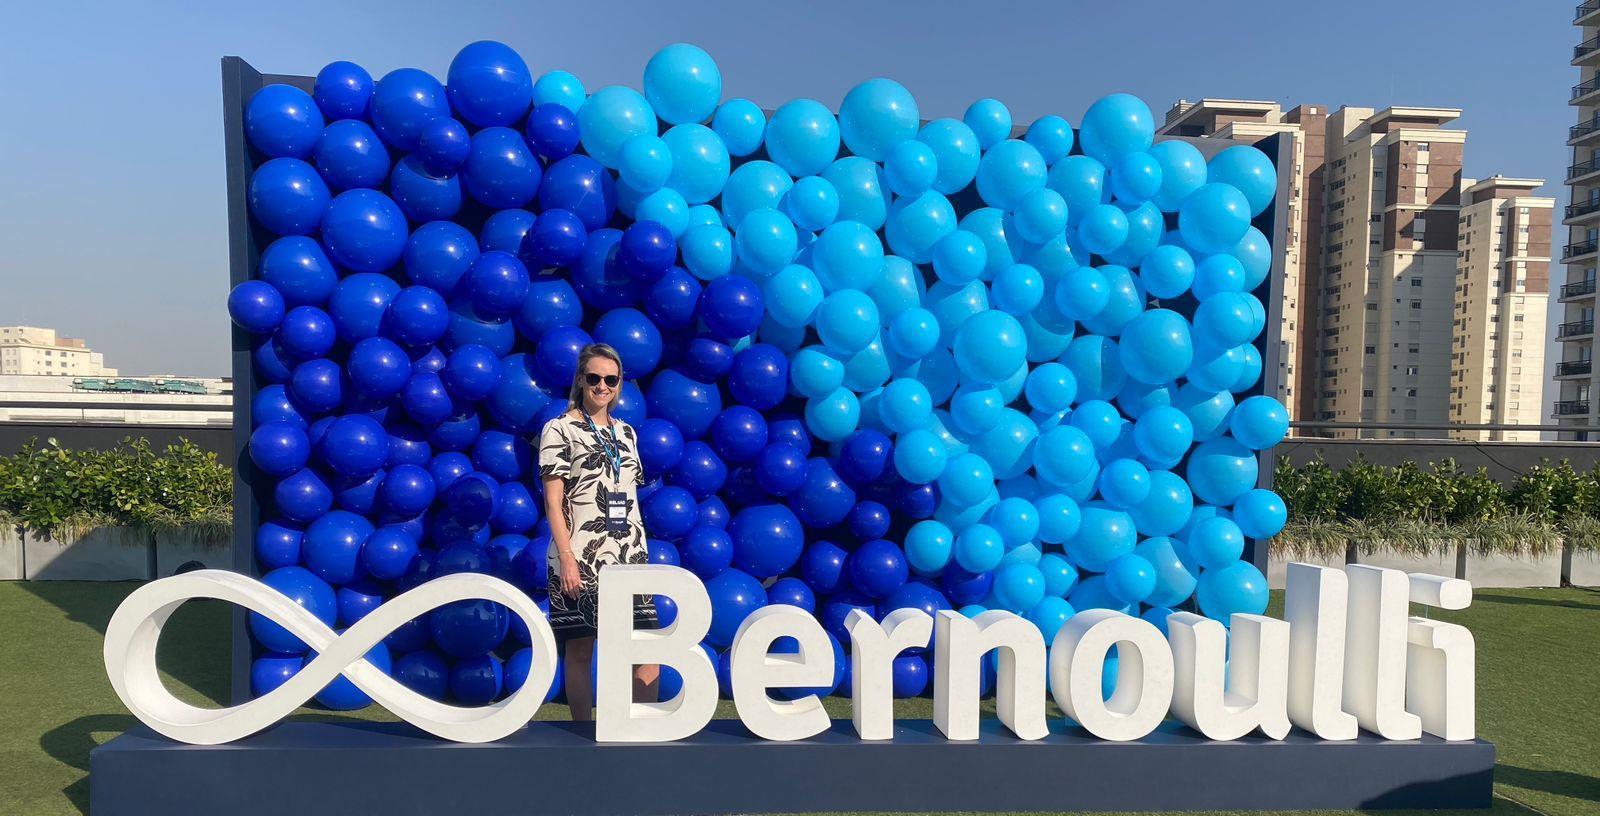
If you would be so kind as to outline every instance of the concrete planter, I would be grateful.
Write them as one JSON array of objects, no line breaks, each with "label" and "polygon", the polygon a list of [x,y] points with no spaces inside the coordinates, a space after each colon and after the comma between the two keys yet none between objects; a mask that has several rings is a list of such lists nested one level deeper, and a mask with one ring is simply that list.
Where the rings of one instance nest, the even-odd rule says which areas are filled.
[{"label": "concrete planter", "polygon": [[23,535],[20,529],[10,524],[0,524],[0,580],[21,580],[24,576],[24,557]]},{"label": "concrete planter", "polygon": [[1516,555],[1500,553],[1480,554],[1467,547],[1464,554],[1462,577],[1471,582],[1475,588],[1516,588],[1561,586],[1563,554],[1558,550],[1541,555]]},{"label": "concrete planter", "polygon": [[1562,553],[1562,577],[1566,582],[1576,586],[1593,587],[1600,587],[1600,550],[1579,550],[1568,544]]},{"label": "concrete planter", "polygon": [[1460,577],[1463,546],[1458,542],[1443,545],[1431,553],[1386,549],[1378,545],[1368,552],[1356,551],[1353,563],[1384,568],[1400,570],[1409,573],[1420,573],[1450,578]]},{"label": "concrete planter", "polygon": [[192,568],[233,569],[232,535],[228,529],[218,530],[213,537],[183,529],[157,531],[154,536],[155,560],[155,578],[172,576],[187,565],[200,565]]},{"label": "concrete planter", "polygon": [[149,531],[137,528],[108,526],[92,528],[77,536],[45,537],[30,531],[24,535],[24,577],[29,580],[147,580],[153,577],[154,549]]},{"label": "concrete planter", "polygon": [[1315,556],[1299,555],[1295,556],[1275,553],[1270,554],[1267,575],[1270,589],[1284,589],[1286,585],[1287,568],[1290,563],[1302,563],[1342,569],[1350,561],[1353,551],[1348,548],[1344,556]]}]

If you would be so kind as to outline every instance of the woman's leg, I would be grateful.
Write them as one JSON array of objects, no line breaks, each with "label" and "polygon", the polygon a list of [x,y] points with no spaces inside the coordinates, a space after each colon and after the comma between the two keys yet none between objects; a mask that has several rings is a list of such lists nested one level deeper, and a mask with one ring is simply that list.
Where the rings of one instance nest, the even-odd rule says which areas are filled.
[{"label": "woman's leg", "polygon": [[565,645],[564,686],[573,721],[590,721],[593,717],[593,705],[594,697],[590,669],[592,662],[595,638],[592,636],[567,640]]},{"label": "woman's leg", "polygon": [[660,667],[655,664],[642,664],[635,667],[633,682],[633,701],[638,702],[657,702],[659,693],[659,679]]}]

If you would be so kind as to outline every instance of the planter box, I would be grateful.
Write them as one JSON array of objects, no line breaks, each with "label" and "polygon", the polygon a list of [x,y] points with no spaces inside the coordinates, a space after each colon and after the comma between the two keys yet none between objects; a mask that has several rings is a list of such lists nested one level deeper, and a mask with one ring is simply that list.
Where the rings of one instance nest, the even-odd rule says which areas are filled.
[{"label": "planter box", "polygon": [[6,524],[0,524],[0,580],[19,580],[24,577],[23,544],[23,534],[19,528]]},{"label": "planter box", "polygon": [[1353,563],[1376,567],[1400,570],[1409,573],[1420,573],[1450,578],[1461,578],[1462,545],[1456,544],[1447,548],[1427,554],[1389,550],[1366,553],[1356,552]]},{"label": "planter box", "polygon": [[1350,560],[1352,553],[1348,548],[1345,556],[1320,557],[1304,556],[1293,557],[1277,554],[1270,554],[1267,575],[1270,589],[1284,589],[1286,585],[1287,568],[1289,563],[1303,563],[1326,567],[1343,568]]},{"label": "planter box", "polygon": [[1553,552],[1540,556],[1496,554],[1482,555],[1469,551],[1465,553],[1462,577],[1471,582],[1475,588],[1500,588],[1553,587],[1560,586],[1562,574],[1562,552]]},{"label": "planter box", "polygon": [[1600,551],[1592,550],[1577,550],[1569,546],[1563,551],[1562,576],[1566,582],[1576,586],[1593,587],[1600,587]]},{"label": "planter box", "polygon": [[147,530],[122,527],[100,527],[89,530],[80,536],[66,540],[44,537],[28,531],[24,537],[24,577],[30,580],[147,580],[152,577],[154,552],[150,534]]},{"label": "planter box", "polygon": [[154,537],[155,559],[155,577],[159,578],[172,576],[186,565],[200,565],[192,568],[233,569],[232,532],[222,531],[220,540],[207,538],[185,531],[158,531]]}]

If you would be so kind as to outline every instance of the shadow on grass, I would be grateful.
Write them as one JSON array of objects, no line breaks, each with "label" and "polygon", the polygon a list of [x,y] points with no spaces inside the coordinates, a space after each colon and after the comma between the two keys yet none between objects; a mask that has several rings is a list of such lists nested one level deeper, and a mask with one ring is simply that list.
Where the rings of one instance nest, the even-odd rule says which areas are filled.
[{"label": "shadow on grass", "polygon": [[1572,609],[1583,611],[1600,611],[1600,590],[1569,588],[1569,591],[1581,593],[1582,598],[1550,598],[1505,594],[1485,590],[1475,593],[1474,604],[1485,604],[1530,605]]},{"label": "shadow on grass", "polygon": [[1600,803],[1600,778],[1567,771],[1530,769],[1501,764],[1496,767],[1496,781],[1503,784],[1530,790],[1534,790],[1593,803]]},{"label": "shadow on grass", "polygon": [[82,777],[62,789],[62,793],[80,813],[88,813],[90,798],[90,782],[87,773],[90,767],[89,754],[98,744],[94,735],[98,733],[121,734],[137,725],[137,721],[131,714],[100,714],[81,717],[50,730],[41,736],[39,742],[41,749],[55,760],[84,772]]},{"label": "shadow on grass", "polygon": [[22,581],[16,584],[29,593],[61,610],[69,621],[86,625],[103,636],[112,613],[124,599],[144,583],[138,582]]}]

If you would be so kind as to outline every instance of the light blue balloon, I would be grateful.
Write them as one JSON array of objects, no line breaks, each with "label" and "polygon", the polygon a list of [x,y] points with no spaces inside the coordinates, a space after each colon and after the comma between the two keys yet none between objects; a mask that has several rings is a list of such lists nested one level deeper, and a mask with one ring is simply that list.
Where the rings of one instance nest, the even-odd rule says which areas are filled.
[{"label": "light blue balloon", "polygon": [[1115,399],[1115,403],[1125,416],[1131,419],[1137,419],[1147,411],[1157,407],[1171,406],[1172,396],[1176,389],[1176,384],[1169,382],[1156,385],[1149,385],[1129,380]]},{"label": "light blue balloon", "polygon": [[1221,349],[1209,342],[1196,342],[1195,357],[1184,375],[1189,383],[1207,391],[1227,391],[1245,370],[1244,345]]},{"label": "light blue balloon", "polygon": [[1165,300],[1179,297],[1190,289],[1195,279],[1196,265],[1191,255],[1183,248],[1171,245],[1160,245],[1151,250],[1140,268],[1141,279],[1151,295]]},{"label": "light blue balloon", "polygon": [[1010,375],[995,385],[996,389],[1001,393],[1003,399],[1009,404],[1016,401],[1023,392],[1029,370],[1028,362],[1024,359]]},{"label": "light blue balloon", "polygon": [[894,146],[884,161],[884,176],[891,191],[898,196],[914,196],[931,189],[937,177],[938,169],[937,157],[929,145],[917,139],[909,139]]},{"label": "light blue balloon", "polygon": [[926,519],[916,523],[908,530],[903,544],[907,562],[913,571],[920,575],[933,576],[940,574],[951,560],[955,537],[949,527],[934,519]]},{"label": "light blue balloon", "polygon": [[1043,300],[1045,293],[1044,280],[1038,271],[1030,265],[1017,263],[1012,265],[995,276],[991,288],[991,295],[995,308],[1019,318],[1030,314]]},{"label": "light blue balloon", "polygon": [[1079,266],[1068,270],[1057,279],[1052,294],[1054,306],[1069,320],[1083,321],[1092,318],[1105,309],[1110,297],[1110,283],[1099,269],[1087,266]]},{"label": "light blue balloon", "polygon": [[1105,451],[1115,444],[1126,421],[1112,404],[1102,399],[1083,400],[1067,419],[1068,424],[1082,431],[1088,436],[1096,451]]},{"label": "light blue balloon", "polygon": [[1244,293],[1246,283],[1246,273],[1240,261],[1228,254],[1218,254],[1205,257],[1197,264],[1192,289],[1197,299],[1203,301],[1218,293],[1225,292]]},{"label": "light blue balloon", "polygon": [[884,389],[879,410],[883,424],[895,434],[923,428],[932,414],[933,405],[931,397],[925,385],[912,378],[899,378],[891,381]]},{"label": "light blue balloon", "polygon": [[840,208],[840,198],[837,190],[832,183],[819,176],[808,176],[795,181],[784,198],[784,209],[800,228],[812,231],[822,231],[837,220]]},{"label": "light blue balloon", "polygon": [[1128,322],[1144,310],[1147,297],[1136,277],[1126,268],[1111,264],[1098,267],[1109,283],[1110,289],[1106,307],[1092,317],[1082,321],[1084,330],[1111,337],[1120,334]]},{"label": "light blue balloon", "polygon": [[875,337],[879,328],[877,308],[869,296],[859,290],[844,289],[827,296],[822,302],[816,314],[816,327],[823,344],[834,351],[849,355],[864,349]]},{"label": "light blue balloon", "polygon": [[1139,533],[1148,536],[1172,535],[1178,533],[1189,521],[1193,513],[1194,503],[1192,492],[1183,478],[1167,470],[1151,470],[1150,475],[1150,489],[1146,497],[1129,511]]},{"label": "light blue balloon", "polygon": [[1235,503],[1233,509],[1233,517],[1243,534],[1254,539],[1268,539],[1282,530],[1287,520],[1287,509],[1281,497],[1269,490],[1257,488],[1246,492]]},{"label": "light blue balloon", "polygon": [[1228,431],[1228,421],[1235,406],[1233,395],[1226,391],[1209,391],[1200,388],[1191,383],[1187,383],[1178,389],[1174,405],[1187,415],[1192,424],[1196,441],[1204,441],[1217,438]]},{"label": "light blue balloon", "polygon": [[673,169],[672,151],[664,140],[652,134],[633,136],[622,145],[618,159],[618,170],[622,182],[633,189],[642,193],[650,193],[664,186]]},{"label": "light blue balloon", "polygon": [[1129,228],[1126,214],[1116,206],[1102,203],[1091,208],[1078,223],[1077,235],[1088,251],[1094,254],[1104,256],[1118,249],[1127,240]]},{"label": "light blue balloon", "polygon": [[[1053,329],[1045,327],[1039,319],[1040,314],[1046,311],[1055,312],[1052,299],[1046,297],[1035,309],[1033,313],[1020,317],[1028,343],[1028,360],[1032,363],[1040,363],[1056,359],[1064,352],[1073,338],[1072,326],[1068,320],[1064,333],[1057,333]],[[1047,281],[1044,288],[1050,288]]]},{"label": "light blue balloon", "polygon": [[1061,195],[1067,204],[1068,224],[1075,226],[1095,207],[1106,202],[1110,196],[1105,179],[1106,173],[1104,165],[1089,156],[1073,155],[1063,159],[1052,166],[1047,176],[1047,187]]},{"label": "light blue balloon", "polygon": [[979,195],[988,205],[1006,210],[1014,210],[1025,196],[1045,187],[1048,169],[1044,159],[1037,149],[1025,141],[1007,139],[987,149],[980,161],[976,178]]},{"label": "light blue balloon", "polygon": [[736,231],[735,246],[740,262],[759,276],[771,275],[790,263],[794,258],[798,248],[798,235],[792,222],[784,214],[772,209],[753,210],[741,220]]},{"label": "light blue balloon", "polygon": [[1271,160],[1261,150],[1249,145],[1235,145],[1220,152],[1208,162],[1207,178],[1211,181],[1219,182],[1233,186],[1244,194],[1249,204],[1251,217],[1259,215],[1272,203],[1277,187],[1277,171]]},{"label": "light blue balloon", "polygon": [[875,334],[865,347],[847,359],[844,386],[858,393],[863,393],[883,386],[893,374],[888,356],[883,346],[880,334]]},{"label": "light blue balloon", "polygon": [[1128,224],[1128,234],[1120,247],[1104,256],[1109,262],[1126,267],[1140,267],[1147,255],[1158,246],[1164,232],[1164,218],[1159,209],[1149,202],[1145,202],[1130,210],[1124,209]]},{"label": "light blue balloon", "polygon": [[767,125],[765,140],[769,157],[793,176],[798,177],[818,174],[837,158],[840,145],[840,132],[838,122],[827,108],[815,100],[802,98],[791,101],[778,108]]},{"label": "light blue balloon", "polygon": [[962,386],[957,389],[950,402],[950,417],[955,428],[968,435],[977,436],[989,431],[999,423],[1006,404],[997,388],[976,386]]},{"label": "light blue balloon", "polygon": [[724,142],[711,129],[699,124],[678,124],[661,136],[672,152],[672,172],[666,185],[677,190],[692,204],[706,203],[720,195],[729,176],[730,158]]},{"label": "light blue balloon", "polygon": [[913,359],[920,358],[933,350],[938,345],[939,327],[937,317],[931,312],[918,306],[903,311],[890,322],[887,339],[889,350],[902,358]]},{"label": "light blue balloon", "polygon": [[1014,409],[1008,408],[1002,411],[1000,419],[992,429],[973,439],[972,449],[990,463],[997,479],[1005,480],[1023,475],[1034,463],[1034,455],[1039,435],[1037,424],[1025,414]]},{"label": "light blue balloon", "polygon": [[940,280],[959,287],[980,277],[987,262],[987,248],[978,236],[958,228],[942,238],[934,245],[932,253],[932,265]]},{"label": "light blue balloon", "polygon": [[1230,430],[1234,439],[1249,450],[1265,450],[1281,442],[1287,434],[1289,427],[1289,416],[1283,405],[1274,398],[1263,395],[1247,397],[1236,407],[1230,420]]},{"label": "light blue balloon", "polygon": [[1208,182],[1185,198],[1179,208],[1179,230],[1186,244],[1204,255],[1227,252],[1244,237],[1250,225],[1249,205],[1247,199],[1234,187],[1222,183]]},{"label": "light blue balloon", "polygon": [[876,162],[882,162],[895,146],[916,136],[920,120],[918,106],[912,94],[898,82],[884,78],[875,78],[861,83],[847,93],[840,106],[839,127],[844,143],[851,153]]},{"label": "light blue balloon", "polygon": [[1246,231],[1245,237],[1228,252],[1240,261],[1245,271],[1245,291],[1254,292],[1266,279],[1272,265],[1272,248],[1266,236],[1256,227],[1252,226]]},{"label": "light blue balloon", "polygon": [[1170,462],[1174,464],[1187,452],[1194,440],[1194,426],[1186,413],[1176,407],[1162,406],[1146,410],[1134,423],[1134,439],[1141,456],[1150,461],[1161,463]]},{"label": "light blue balloon", "polygon": [[987,150],[1009,137],[1013,124],[1013,120],[1008,108],[998,100],[991,98],[983,98],[971,104],[963,115],[963,121],[977,137],[979,145],[983,150]]},{"label": "light blue balloon", "polygon": [[583,84],[577,77],[566,71],[554,70],[541,75],[534,83],[532,105],[559,104],[575,114],[584,106],[586,97]]},{"label": "light blue balloon", "polygon": [[1119,509],[1130,510],[1143,502],[1149,494],[1151,487],[1150,472],[1145,466],[1134,460],[1124,458],[1111,461],[1102,468],[1099,478],[1099,491],[1103,499],[1110,505]]},{"label": "light blue balloon", "polygon": [[921,307],[925,293],[925,285],[921,271],[912,263],[901,257],[887,254],[884,259],[883,270],[878,280],[868,291],[878,305],[881,319],[889,323],[906,311]]},{"label": "light blue balloon", "polygon": [[766,117],[761,108],[748,99],[738,98],[727,101],[718,107],[712,121],[712,128],[723,140],[730,154],[739,157],[747,156],[755,152],[761,147],[766,127]]},{"label": "light blue balloon", "polygon": [[913,375],[927,387],[935,405],[943,405],[948,401],[956,389],[960,377],[951,353],[943,348],[937,348],[918,361]]},{"label": "light blue balloon", "polygon": [[732,171],[726,181],[722,195],[721,209],[728,222],[737,225],[749,213],[759,209],[771,209],[778,210],[794,183],[783,169],[770,162],[757,160],[744,163]]},{"label": "light blue balloon", "polygon": [[1148,150],[1152,145],[1155,128],[1152,114],[1147,105],[1138,97],[1124,93],[1114,93],[1101,98],[1091,105],[1085,114],[1080,126],[1079,139],[1084,153],[1108,165],[1125,154]]},{"label": "light blue balloon", "polygon": [[1015,226],[1023,239],[1036,244],[1042,244],[1064,231],[1068,220],[1068,207],[1064,198],[1057,191],[1046,188],[1032,191],[1019,201],[1014,216]]},{"label": "light blue balloon", "polygon": [[860,407],[857,395],[848,389],[842,387],[823,397],[808,400],[804,408],[805,423],[813,434],[823,441],[832,442],[843,440],[857,429],[860,417]]},{"label": "light blue balloon", "polygon": [[949,452],[945,443],[932,430],[918,429],[901,434],[897,437],[894,447],[894,459],[896,470],[909,484],[930,484],[943,472],[948,460]]},{"label": "light blue balloon", "polygon": [[1047,597],[1062,598],[1066,596],[1077,582],[1079,577],[1078,571],[1064,554],[1051,552],[1043,554],[1038,565],[1044,578]]},{"label": "light blue balloon", "polygon": [[1254,565],[1243,561],[1237,561],[1220,569],[1204,571],[1200,577],[1196,596],[1201,610],[1206,616],[1230,625],[1232,614],[1262,614],[1266,610],[1269,598],[1266,579]]},{"label": "light blue balloon", "polygon": [[998,601],[1000,607],[1018,613],[1031,609],[1042,601],[1045,596],[1045,582],[1041,571],[1034,565],[1023,563],[1006,563],[996,569],[993,595]]},{"label": "light blue balloon", "polygon": [[[777,323],[768,316],[758,328],[756,335],[760,342],[772,345],[787,355],[791,355],[800,349],[807,339],[806,327],[788,327]],[[748,342],[750,338],[742,338],[736,347]]]},{"label": "light blue balloon", "polygon": [[1131,517],[1126,513],[1093,501],[1082,508],[1082,521],[1077,534],[1065,544],[1065,550],[1069,558],[1082,569],[1103,573],[1115,559],[1133,552],[1136,544],[1135,526]]},{"label": "light blue balloon", "polygon": [[1262,361],[1259,353],[1253,345],[1246,345],[1241,347],[1244,360],[1239,377],[1226,389],[1234,393],[1241,393],[1251,389],[1260,381],[1262,374]]},{"label": "light blue balloon", "polygon": [[[1001,498],[997,504],[989,510],[984,522],[996,529],[1001,535],[1009,552],[1030,544],[1037,538],[1039,527],[1039,519],[1038,512],[1032,502],[1024,498],[1013,496]],[[1039,555],[1037,548],[1029,547],[1033,551],[1031,556],[1024,556],[1031,563],[1037,563]]]},{"label": "light blue balloon", "polygon": [[1135,553],[1129,553],[1112,561],[1105,574],[1108,591],[1116,598],[1130,604],[1142,602],[1154,591],[1157,581],[1155,569],[1148,561]]},{"label": "light blue balloon", "polygon": [[1251,296],[1236,292],[1219,292],[1202,302],[1196,307],[1193,320],[1194,334],[1197,342],[1217,347],[1231,347],[1250,342],[1255,336],[1255,320],[1250,304]]},{"label": "light blue balloon", "polygon": [[1021,244],[1008,230],[1008,217],[1005,211],[992,207],[985,207],[970,212],[961,218],[958,228],[978,236],[986,248],[986,261],[981,278],[987,282],[1000,272],[1018,261],[1020,253],[1013,248]]},{"label": "light blue balloon", "polygon": [[762,283],[763,298],[769,318],[783,326],[801,329],[812,322],[825,296],[822,286],[811,269],[791,263]]},{"label": "light blue balloon", "polygon": [[917,138],[934,150],[937,166],[937,173],[933,186],[933,191],[946,195],[954,194],[965,188],[974,179],[980,162],[981,150],[978,137],[966,123],[949,117],[931,121],[921,129]]},{"label": "light blue balloon", "polygon": [[994,490],[994,473],[989,463],[980,455],[969,452],[951,457],[938,481],[942,499],[963,507],[970,507],[981,501]]},{"label": "light blue balloon", "polygon": [[866,291],[876,284],[883,270],[885,256],[882,244],[874,231],[862,223],[853,221],[838,221],[827,227],[812,247],[812,265],[825,290],[831,293],[849,289]]},{"label": "light blue balloon", "polygon": [[661,119],[669,124],[700,123],[711,117],[721,96],[722,82],[720,71],[714,60],[702,48],[686,43],[676,43],[662,48],[647,62],[643,79],[644,94]]},{"label": "light blue balloon", "polygon": [[1110,165],[1110,183],[1113,196],[1119,201],[1131,204],[1139,204],[1149,200],[1160,191],[1162,180],[1162,169],[1159,161],[1149,153],[1141,151],[1124,154]]},{"label": "light blue balloon", "polygon": [[1077,503],[1071,498],[1059,493],[1049,493],[1041,497],[1034,503],[1040,515],[1040,539],[1046,543],[1059,545],[1075,536],[1081,523],[1081,511]]},{"label": "light blue balloon", "polygon": [[726,228],[727,222],[716,208],[708,204],[690,206],[688,211],[687,228],[705,225]]},{"label": "light blue balloon", "polygon": [[636,210],[636,219],[643,221],[655,221],[669,230],[675,239],[681,240],[688,227],[688,216],[689,206],[681,194],[674,190],[663,187],[639,200]]},{"label": "light blue balloon", "polygon": [[925,301],[928,309],[934,313],[940,324],[940,345],[947,347],[953,343],[955,334],[962,324],[973,316],[989,308],[987,289],[980,282],[974,281],[962,287],[940,281],[929,288]]},{"label": "light blue balloon", "polygon": [[1077,386],[1075,377],[1067,367],[1057,362],[1048,362],[1034,368],[1028,375],[1025,385],[1025,391],[1030,406],[1038,411],[1051,414],[1067,410],[1076,398]]},{"label": "light blue balloon", "polygon": [[919,264],[926,264],[932,260],[933,248],[939,241],[957,228],[957,218],[953,207],[945,196],[930,190],[914,198],[897,199],[893,204],[886,225],[886,236],[893,252]]},{"label": "light blue balloon", "polygon": [[622,145],[635,135],[656,135],[656,116],[650,105],[642,95],[630,88],[614,85],[599,89],[577,111],[581,143],[586,153],[607,168],[617,169]]},{"label": "light blue balloon", "polygon": [[1187,466],[1187,478],[1196,497],[1205,502],[1220,505],[1231,505],[1237,498],[1256,486],[1259,473],[1258,459],[1254,453],[1231,437],[1224,436],[1199,443],[1190,454]]},{"label": "light blue balloon", "polygon": [[1013,316],[997,310],[986,310],[970,317],[955,332],[952,348],[957,364],[965,380],[981,384],[997,383],[1007,379],[1026,363],[1026,339],[1021,326]]},{"label": "light blue balloon", "polygon": [[708,281],[729,273],[734,259],[734,240],[732,235],[720,225],[702,224],[687,228],[680,243],[680,248],[685,268],[699,280]]},{"label": "light blue balloon", "polygon": [[1061,363],[1071,370],[1078,384],[1078,396],[1080,400],[1111,400],[1119,393],[1127,378],[1120,361],[1120,353],[1117,343],[1112,338],[1095,335],[1084,335],[1074,339],[1060,359]]},{"label": "light blue balloon", "polygon": [[884,226],[889,209],[889,198],[884,189],[880,168],[869,160],[855,156],[847,156],[834,161],[820,175],[834,187],[839,199],[837,219],[858,221],[875,230]]},{"label": "light blue balloon", "polygon": [[1143,541],[1135,548],[1135,554],[1149,563],[1154,571],[1154,586],[1143,602],[1158,607],[1174,607],[1184,602],[1194,593],[1197,583],[1195,576],[1185,567],[1176,550],[1176,542],[1168,536],[1154,536]]},{"label": "light blue balloon", "polygon": [[1176,379],[1188,370],[1195,354],[1189,323],[1178,313],[1165,309],[1152,309],[1139,314],[1127,323],[1123,330],[1119,346],[1121,365],[1132,380],[1149,385],[1159,385]]},{"label": "light blue balloon", "polygon": [[1039,151],[1048,164],[1052,165],[1064,158],[1071,152],[1075,139],[1072,127],[1064,118],[1054,115],[1047,115],[1033,122],[1026,132],[1025,139]]},{"label": "light blue balloon", "polygon": [[1039,436],[1033,459],[1035,471],[1043,484],[1056,489],[1061,489],[1080,481],[1095,469],[1094,446],[1087,436],[1080,429],[1064,425],[1053,428]]},{"label": "light blue balloon", "polygon": [[1177,212],[1183,201],[1192,193],[1207,182],[1208,171],[1204,157],[1193,145],[1179,140],[1163,141],[1151,147],[1148,152],[1155,157],[1162,169],[1162,183],[1160,189],[1151,199],[1163,212]]},{"label": "light blue balloon", "polygon": [[1003,540],[999,533],[987,524],[975,523],[965,528],[956,535],[954,547],[954,559],[961,568],[971,573],[988,572],[998,566],[1005,553]]}]

